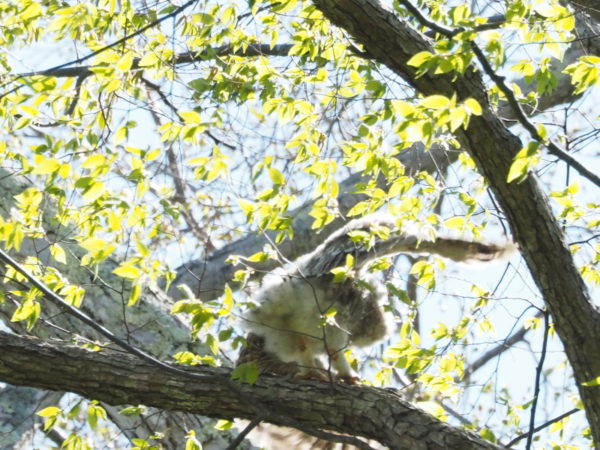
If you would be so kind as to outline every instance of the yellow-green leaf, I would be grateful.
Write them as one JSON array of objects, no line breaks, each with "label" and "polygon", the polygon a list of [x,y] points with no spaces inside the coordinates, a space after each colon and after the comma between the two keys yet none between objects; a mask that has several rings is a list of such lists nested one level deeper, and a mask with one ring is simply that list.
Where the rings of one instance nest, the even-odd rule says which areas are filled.
[{"label": "yellow-green leaf", "polygon": [[582,383],[583,386],[593,387],[594,386],[600,386],[600,376],[597,377],[589,381],[585,382]]},{"label": "yellow-green leaf", "polygon": [[460,216],[456,216],[448,219],[444,221],[444,223],[447,228],[456,229],[462,229],[465,225],[466,221],[465,217]]},{"label": "yellow-green leaf", "polygon": [[285,183],[285,178],[281,172],[278,169],[274,168],[270,168],[269,171],[269,175],[273,183],[277,185],[281,185]]},{"label": "yellow-green leaf", "polygon": [[52,417],[57,415],[61,413],[61,409],[57,407],[53,406],[51,406],[43,409],[37,412],[36,415],[43,417]]},{"label": "yellow-green leaf", "polygon": [[414,55],[408,60],[407,64],[414,67],[419,67],[432,58],[432,53],[427,51],[423,51]]},{"label": "yellow-green leaf", "polygon": [[64,250],[58,243],[53,243],[55,244],[50,245],[49,249],[52,256],[57,262],[64,264],[66,264],[66,254]]},{"label": "yellow-green leaf", "polygon": [[420,103],[423,107],[431,109],[440,109],[447,108],[450,104],[450,99],[444,96],[440,95],[434,95],[423,98]]},{"label": "yellow-green leaf", "polygon": [[464,101],[465,108],[466,107],[469,111],[470,113],[474,115],[479,116],[482,114],[482,108],[478,101],[473,98],[469,98]]},{"label": "yellow-green leaf", "polygon": [[155,65],[159,60],[158,55],[154,52],[150,51],[152,52],[147,53],[139,60],[138,65],[141,67],[146,67]]},{"label": "yellow-green leaf", "polygon": [[134,266],[130,265],[122,265],[117,268],[113,270],[113,273],[118,276],[130,280],[135,280],[139,278],[141,274],[140,269]]}]

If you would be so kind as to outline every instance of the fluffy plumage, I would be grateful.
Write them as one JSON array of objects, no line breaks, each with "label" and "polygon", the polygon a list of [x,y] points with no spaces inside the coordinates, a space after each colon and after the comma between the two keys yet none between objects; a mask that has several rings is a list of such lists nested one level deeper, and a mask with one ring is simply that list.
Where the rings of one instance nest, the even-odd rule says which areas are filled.
[{"label": "fluffy plumage", "polygon": [[[434,241],[421,236],[400,231],[393,217],[378,214],[351,221],[346,226],[334,233],[312,252],[301,257],[287,266],[273,271],[264,278],[261,287],[255,296],[258,306],[244,315],[244,326],[249,332],[249,347],[241,353],[241,362],[256,360],[263,371],[284,374],[325,378],[331,365],[341,379],[353,380],[354,374],[342,353],[349,346],[366,347],[386,337],[390,330],[391,316],[383,309],[387,299],[387,291],[374,275],[368,272],[369,263],[379,258],[399,253],[435,254],[461,262],[488,261],[501,257],[513,248],[512,244],[504,245],[488,244],[459,239],[438,238]],[[333,283],[332,269],[345,265],[348,254],[354,258],[354,275],[339,283]],[[358,234],[367,237],[368,244],[351,239]],[[389,239],[380,238],[389,233]]]}]

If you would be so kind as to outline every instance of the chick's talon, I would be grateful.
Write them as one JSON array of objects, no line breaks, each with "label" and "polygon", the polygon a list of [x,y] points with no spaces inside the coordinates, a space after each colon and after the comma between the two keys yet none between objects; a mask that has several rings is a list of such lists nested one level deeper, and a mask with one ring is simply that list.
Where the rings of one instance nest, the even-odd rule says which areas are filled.
[{"label": "chick's talon", "polygon": [[338,380],[351,385],[356,385],[361,384],[361,380],[359,377],[355,376],[348,375],[346,376],[340,376],[339,375]]}]

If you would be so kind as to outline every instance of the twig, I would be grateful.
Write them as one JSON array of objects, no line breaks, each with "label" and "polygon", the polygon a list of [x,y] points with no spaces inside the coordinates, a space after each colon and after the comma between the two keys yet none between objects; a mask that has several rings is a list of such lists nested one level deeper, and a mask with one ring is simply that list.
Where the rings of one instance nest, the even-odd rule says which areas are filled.
[{"label": "twig", "polygon": [[584,244],[586,244],[595,239],[600,238],[600,234],[596,234],[585,240],[576,241],[568,243],[569,246]]},{"label": "twig", "polygon": [[[485,353],[475,360],[465,371],[465,377],[469,376],[486,364],[489,361],[509,349],[515,344],[523,340],[528,332],[530,330],[524,326],[511,336],[507,338],[500,344]],[[541,317],[542,313],[538,313],[535,317]]]},{"label": "twig", "polygon": [[[188,52],[177,54],[169,63],[176,65],[190,64],[200,62],[220,56],[235,56],[252,57],[264,55],[271,56],[288,56],[290,50],[294,44],[279,44],[272,47],[268,44],[252,44],[245,48],[234,50],[230,44],[208,49],[198,53],[192,53]],[[21,78],[37,76],[50,76],[58,78],[80,77],[82,76],[86,77],[93,74],[92,69],[96,66],[88,65],[81,65],[73,67],[68,66],[81,63],[87,56],[81,59],[68,62],[55,67],[38,71],[22,73],[15,75],[14,79],[3,84],[2,87]],[[138,69],[140,58],[134,58],[131,69]]]},{"label": "twig", "polygon": [[532,440],[535,433],[535,418],[538,400],[539,396],[542,371],[544,362],[546,355],[547,346],[549,331],[549,315],[546,311],[544,315],[545,323],[545,328],[540,359],[536,368],[536,372],[534,392],[531,408],[529,430],[527,434],[526,450],[530,450],[531,448]]},{"label": "twig", "polygon": [[[578,408],[574,408],[536,427],[533,431],[536,433],[552,424],[561,420],[577,412],[582,410]],[[519,441],[523,439],[529,435],[529,431],[528,433],[524,433],[518,436],[505,445],[505,447],[509,448]]]},{"label": "twig", "polygon": [[75,94],[71,101],[70,105],[69,105],[65,115],[69,116],[72,115],[75,109],[80,98],[81,90],[84,81],[86,77],[87,76],[79,76],[77,79],[75,87]]},{"label": "twig", "polygon": [[224,450],[233,450],[237,448],[251,431],[257,426],[259,425],[263,417],[259,415],[253,419]]}]

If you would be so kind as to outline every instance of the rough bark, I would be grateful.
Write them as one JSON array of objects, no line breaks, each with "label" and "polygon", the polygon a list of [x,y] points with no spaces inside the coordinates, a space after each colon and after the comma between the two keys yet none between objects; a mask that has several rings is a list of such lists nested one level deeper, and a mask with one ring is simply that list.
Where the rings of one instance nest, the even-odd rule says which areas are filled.
[{"label": "rough bark", "polygon": [[600,389],[585,387],[580,384],[600,376],[600,359],[596,345],[600,340],[600,314],[592,303],[587,289],[576,267],[559,225],[550,208],[548,198],[540,187],[537,177],[532,173],[522,182],[506,183],[506,176],[515,155],[522,147],[520,140],[506,129],[496,114],[491,110],[481,75],[475,68],[461,77],[425,75],[417,78],[413,67],[405,63],[419,51],[432,51],[431,42],[415,30],[404,20],[375,0],[314,0],[317,7],[335,24],[347,30],[373,58],[403,77],[424,95],[439,94],[449,96],[456,94],[460,100],[473,96],[483,107],[485,112],[472,120],[469,128],[457,136],[464,147],[475,160],[480,171],[487,179],[509,221],[515,240],[519,245],[534,279],[555,321],[555,325],[573,369],[595,442],[600,444]]},{"label": "rough bark", "polygon": [[426,450],[433,449],[479,450],[500,448],[469,432],[447,425],[404,401],[396,390],[284,379],[277,377],[263,376],[253,385],[231,383],[229,369],[200,366],[184,369],[204,377],[206,381],[189,376],[170,373],[161,368],[128,355],[110,351],[94,352],[70,345],[62,341],[46,342],[0,332],[0,381],[52,390],[66,390],[113,405],[143,404],[163,409],[223,418],[242,418],[253,419],[259,415],[264,416],[267,421],[280,425],[290,425],[288,417],[302,425],[375,439],[394,449]]}]

